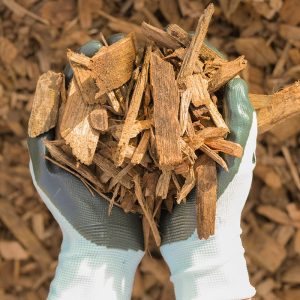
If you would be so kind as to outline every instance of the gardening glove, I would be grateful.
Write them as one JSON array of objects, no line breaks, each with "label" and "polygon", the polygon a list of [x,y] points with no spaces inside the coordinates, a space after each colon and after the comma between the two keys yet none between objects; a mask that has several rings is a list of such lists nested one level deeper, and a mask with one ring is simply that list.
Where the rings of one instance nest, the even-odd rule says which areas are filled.
[{"label": "gardening glove", "polygon": [[[30,169],[33,182],[40,196],[58,223],[63,233],[63,239],[55,276],[51,284],[48,300],[70,300],[121,299],[130,299],[136,269],[143,255],[143,241],[141,220],[138,215],[130,214],[126,215],[120,207],[114,207],[110,216],[108,214],[108,202],[99,196],[93,196],[79,179],[66,171],[45,159],[46,150],[43,142],[45,138],[50,140],[54,139],[54,130],[35,138],[28,138],[28,144],[30,159]],[[92,41],[80,48],[80,52],[92,57],[102,45],[97,41]],[[111,43],[121,38],[121,35],[114,35],[107,41]],[[71,70],[68,66],[65,71],[68,81],[72,76]]]},{"label": "gardening glove", "polygon": [[206,240],[199,240],[196,229],[196,208],[195,189],[190,193],[185,204],[176,205],[172,214],[166,214],[162,216],[161,221],[162,241],[161,252],[171,271],[171,279],[174,283],[176,299],[181,300],[199,299],[208,300],[237,300],[249,298],[255,295],[255,290],[250,284],[243,248],[240,237],[241,231],[240,225],[241,213],[250,189],[255,161],[255,153],[257,133],[257,127],[256,114],[248,98],[248,89],[246,83],[241,78],[234,78],[226,85],[223,104],[225,112],[225,120],[230,130],[228,140],[238,143],[244,147],[244,153],[242,159],[224,155],[229,167],[228,173],[224,169],[218,168],[217,189],[217,206],[215,228],[215,234]]}]

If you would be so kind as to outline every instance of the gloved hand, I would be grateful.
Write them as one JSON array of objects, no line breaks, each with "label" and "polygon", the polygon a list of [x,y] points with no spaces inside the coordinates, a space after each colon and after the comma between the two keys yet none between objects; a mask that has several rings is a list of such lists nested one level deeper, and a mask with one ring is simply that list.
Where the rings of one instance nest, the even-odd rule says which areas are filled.
[{"label": "gloved hand", "polygon": [[[28,145],[30,156],[30,170],[34,184],[40,196],[58,223],[63,233],[63,240],[56,273],[51,285],[48,300],[70,300],[121,299],[130,299],[133,282],[136,269],[143,255],[143,246],[142,225],[139,215],[125,214],[121,208],[114,207],[110,216],[108,216],[108,203],[99,196],[93,196],[78,178],[51,163],[45,159],[45,147],[42,139],[54,139],[53,130],[36,138],[28,138]],[[91,57],[103,45],[97,41],[92,41],[80,48],[81,52]],[[69,67],[65,71],[67,80],[71,80],[72,72]],[[121,38],[121,35],[114,35],[107,41],[111,43]]]},{"label": "gloved hand", "polygon": [[244,146],[244,153],[242,159],[226,156],[224,160],[228,161],[229,173],[220,168],[218,170],[218,193],[216,219],[216,233],[207,240],[199,240],[196,231],[196,217],[195,190],[188,196],[187,203],[175,206],[172,215],[167,213],[161,217],[162,243],[161,252],[171,271],[171,279],[174,283],[176,299],[181,300],[201,299],[206,300],[237,300],[249,298],[255,295],[255,290],[250,284],[244,255],[244,251],[240,237],[241,232],[240,223],[241,214],[251,185],[253,169],[255,165],[255,152],[257,132],[256,114],[248,98],[248,89],[246,83],[241,78],[235,78],[230,81],[225,88],[225,95],[223,103],[225,107],[225,120],[230,130],[228,139]]}]

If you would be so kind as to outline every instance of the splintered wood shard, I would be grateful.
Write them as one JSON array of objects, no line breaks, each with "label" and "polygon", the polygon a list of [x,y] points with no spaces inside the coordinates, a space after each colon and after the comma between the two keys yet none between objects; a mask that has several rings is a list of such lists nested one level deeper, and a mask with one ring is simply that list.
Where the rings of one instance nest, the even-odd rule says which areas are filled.
[{"label": "splintered wood shard", "polygon": [[154,219],[146,202],[145,201],[140,181],[140,177],[137,175],[132,179],[134,180],[135,188],[135,194],[139,204],[144,214],[144,216],[147,220],[151,229],[157,246],[160,246],[161,242],[161,240],[159,232],[157,228],[157,226]]},{"label": "splintered wood shard", "polygon": [[210,93],[212,93],[216,91],[226,84],[227,82],[233,78],[243,70],[247,67],[247,62],[243,56],[241,56],[236,59],[232,61],[224,63],[223,62],[218,70],[211,79],[210,79],[208,88]]},{"label": "splintered wood shard", "polygon": [[31,137],[35,137],[43,133],[56,126],[58,116],[58,112],[60,103],[60,97],[63,81],[63,74],[49,71],[40,76],[38,81],[32,107],[28,128],[28,135]]},{"label": "splintered wood shard", "polygon": [[[263,133],[269,130],[276,124],[280,123],[287,118],[300,113],[300,82],[298,81],[291,85],[272,95],[260,95],[250,94],[249,96],[252,103],[257,111],[257,117],[259,133]],[[261,102],[263,98],[264,106],[262,107],[258,106]]]},{"label": "splintered wood shard", "polygon": [[186,83],[187,89],[191,90],[192,94],[192,102],[195,107],[197,107],[201,105],[207,105],[211,100],[210,101],[210,96],[208,90],[208,81],[201,76],[200,74],[195,74],[197,75],[191,75],[186,77]]},{"label": "splintered wood shard", "polygon": [[218,151],[220,151],[226,154],[237,157],[241,158],[243,154],[243,150],[242,146],[236,143],[222,139],[213,139],[209,140],[209,139],[205,141],[205,144],[214,149]]},{"label": "splintered wood shard", "polygon": [[207,239],[214,234],[215,230],[216,203],[217,195],[217,176],[216,165],[214,161],[204,154],[200,159],[199,165],[196,169],[196,178],[197,182],[196,195],[197,226],[197,231],[199,239]]},{"label": "splintered wood shard", "polygon": [[172,49],[176,49],[180,47],[180,45],[176,40],[176,39],[171,36],[166,32],[163,30],[146,23],[147,22],[143,22],[142,25],[142,31],[143,33],[146,37],[162,47],[170,48]]},{"label": "splintered wood shard", "polygon": [[70,86],[67,103],[66,103],[61,123],[60,132],[61,136],[65,139],[66,143],[71,147],[73,155],[80,161],[85,164],[88,165],[92,163],[93,157],[95,152],[99,137],[99,131],[92,128],[89,122],[89,115],[97,106],[96,104],[90,105],[86,104],[82,99],[82,97],[78,87],[73,79]]},{"label": "splintered wood shard", "polygon": [[138,146],[137,147],[132,157],[131,162],[133,164],[140,164],[147,150],[148,144],[150,137],[150,131],[148,130],[144,132]]},{"label": "splintered wood shard", "polygon": [[197,62],[201,49],[201,47],[204,41],[212,15],[214,11],[214,7],[211,3],[205,10],[203,14],[200,18],[194,35],[186,52],[177,78],[179,82],[185,79],[187,76],[192,75],[195,68],[196,60]]},{"label": "splintered wood shard", "polygon": [[179,91],[178,91],[175,79],[175,74],[172,65],[158,57],[155,53],[151,53],[150,72],[150,79],[153,91],[154,113],[155,138],[156,142],[156,147],[159,159],[159,164],[163,167],[172,166],[178,164],[182,161],[182,157],[179,140],[180,138],[180,129],[178,117],[179,105]]},{"label": "splintered wood shard", "polygon": [[131,128],[135,122],[137,117],[143,95],[148,79],[148,74],[150,59],[151,47],[149,46],[146,51],[142,70],[138,77],[134,91],[131,99],[131,103],[123,126],[118,146],[116,150],[115,157],[115,162],[119,167],[123,162],[125,157],[126,149],[128,145],[131,135]]},{"label": "splintered wood shard", "polygon": [[86,57],[85,55],[76,53],[68,49],[67,56],[71,66],[73,70],[75,79],[82,97],[83,101],[88,104],[92,104],[96,102],[96,93],[99,91],[92,77],[92,74],[88,67],[90,63],[90,58]]},{"label": "splintered wood shard", "polygon": [[[169,24],[167,28],[167,33],[178,41],[178,42],[183,45],[181,46],[188,47],[192,39],[192,36],[178,25],[176,24]],[[222,57],[220,53],[207,46],[204,42],[201,47],[200,53],[200,57],[204,60],[211,60],[218,59],[225,62],[227,61]],[[175,51],[179,50],[182,54],[181,60],[184,56],[187,49],[179,48]]]},{"label": "splintered wood shard", "polygon": [[134,62],[136,57],[136,51],[133,34],[129,34],[129,35],[115,43],[110,46],[103,46],[93,57],[89,66],[91,70],[93,77],[99,90],[97,95],[98,97],[119,87],[126,83],[131,77],[133,69]]}]

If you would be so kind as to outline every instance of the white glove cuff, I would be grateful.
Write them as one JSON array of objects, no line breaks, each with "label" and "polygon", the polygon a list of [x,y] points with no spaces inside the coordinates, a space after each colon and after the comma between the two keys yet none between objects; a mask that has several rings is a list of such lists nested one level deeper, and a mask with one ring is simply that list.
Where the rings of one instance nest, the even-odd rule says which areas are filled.
[{"label": "white glove cuff", "polygon": [[177,300],[197,299],[210,300],[239,300],[249,298],[255,296],[255,289],[250,285],[246,262],[244,256],[244,249],[239,235],[230,236],[228,231],[222,229],[214,236],[206,240],[199,240],[196,232],[187,240],[165,245],[161,247],[161,252],[169,267],[171,272],[171,279],[174,284],[176,297]]}]

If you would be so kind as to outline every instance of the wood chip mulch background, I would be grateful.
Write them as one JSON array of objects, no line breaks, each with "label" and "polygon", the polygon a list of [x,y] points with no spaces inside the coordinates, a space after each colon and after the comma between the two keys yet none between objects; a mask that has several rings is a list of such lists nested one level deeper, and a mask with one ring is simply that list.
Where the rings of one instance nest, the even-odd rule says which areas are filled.
[{"label": "wood chip mulch background", "polygon": [[[168,0],[106,0],[58,0],[54,1],[20,0],[1,0],[0,5],[0,300],[46,300],[50,282],[54,274],[61,241],[61,234],[58,226],[39,198],[32,184],[28,169],[28,155],[26,147],[27,125],[37,80],[40,74],[49,70],[61,71],[67,60],[66,48],[74,49],[91,39],[100,39],[101,31],[106,37],[122,30],[140,32],[140,24],[144,21],[161,28],[170,23],[177,23],[187,31],[194,28],[201,13],[210,1]],[[300,161],[300,114],[273,128],[270,132],[259,137],[257,149],[257,165],[251,192],[243,214],[243,238],[252,283],[257,289],[256,299],[277,300],[300,300]],[[216,9],[208,34],[210,42],[233,59],[244,54],[248,62],[248,67],[241,76],[248,81],[251,93],[267,94],[278,90],[300,78],[300,10],[298,0],[222,0],[214,2]],[[169,280],[169,271],[152,242],[152,257],[146,255],[137,272],[132,299],[174,299],[173,288]]]}]

